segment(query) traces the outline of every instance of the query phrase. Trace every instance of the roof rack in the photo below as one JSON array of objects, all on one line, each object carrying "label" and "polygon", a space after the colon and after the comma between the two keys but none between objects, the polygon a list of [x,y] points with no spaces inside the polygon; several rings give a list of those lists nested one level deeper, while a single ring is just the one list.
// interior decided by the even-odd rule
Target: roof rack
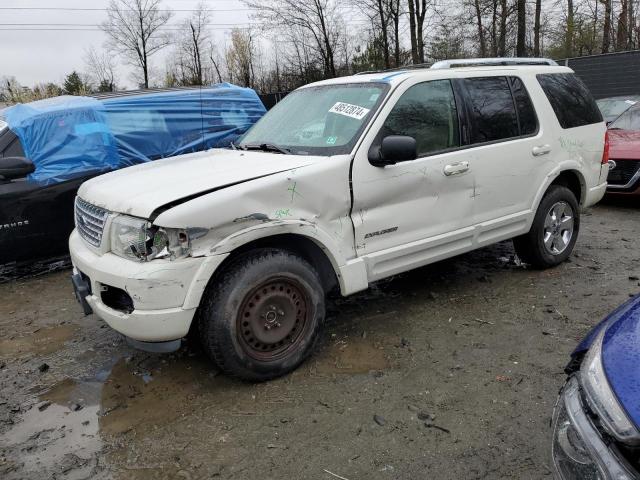
[{"label": "roof rack", "polygon": [[413,64],[395,67],[387,69],[371,70],[358,72],[353,75],[362,75],[379,73],[392,72],[397,72],[416,69],[430,68],[433,63],[420,63],[418,64]]},{"label": "roof rack", "polygon": [[559,66],[554,60],[543,58],[509,57],[499,57],[497,58],[485,58],[463,59],[445,60],[434,63],[430,68],[433,69],[444,69],[457,67],[474,66],[503,66],[526,65],[536,65]]}]

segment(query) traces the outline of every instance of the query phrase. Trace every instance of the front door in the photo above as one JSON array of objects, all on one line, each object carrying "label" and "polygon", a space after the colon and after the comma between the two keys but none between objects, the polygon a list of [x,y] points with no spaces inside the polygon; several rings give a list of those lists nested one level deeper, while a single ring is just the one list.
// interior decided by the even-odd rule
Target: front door
[{"label": "front door", "polygon": [[[354,201],[352,215],[355,231],[356,250],[359,257],[364,257],[367,264],[369,280],[375,280],[449,255],[471,247],[473,232],[472,222],[473,168],[467,150],[461,149],[460,123],[456,99],[451,80],[433,80],[404,87],[403,92],[394,94],[398,100],[387,105],[372,127],[369,140],[364,141],[354,160],[352,179]],[[372,166],[368,160],[369,145],[379,145],[387,135],[407,135],[416,139],[418,159],[384,167]]]}]

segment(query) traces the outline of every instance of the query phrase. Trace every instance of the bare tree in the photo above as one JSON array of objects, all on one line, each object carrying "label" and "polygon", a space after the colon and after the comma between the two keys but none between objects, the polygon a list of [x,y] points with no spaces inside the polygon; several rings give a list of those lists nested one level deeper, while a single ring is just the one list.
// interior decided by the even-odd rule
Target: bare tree
[{"label": "bare tree", "polygon": [[204,4],[200,3],[190,17],[185,20],[182,25],[182,37],[178,47],[184,62],[185,69],[187,73],[186,83],[192,85],[203,85],[205,78],[205,69],[203,66],[203,53],[206,45],[209,40],[209,36],[207,30],[207,25],[209,21],[209,13]]},{"label": "bare tree", "polygon": [[428,5],[427,0],[408,0],[410,28],[410,37],[413,63],[416,64],[425,62],[424,40],[424,22]]},{"label": "bare tree", "polygon": [[628,16],[629,9],[628,7],[630,2],[627,0],[621,0],[620,7],[620,11],[618,17],[616,37],[616,43],[615,47],[618,51],[627,49],[629,45],[628,40],[629,19]]},{"label": "bare tree", "polygon": [[542,0],[535,0],[535,8],[534,31],[534,48],[533,53],[534,57],[539,57],[541,54],[541,50],[540,46],[541,38],[540,34],[541,26],[541,16]]},{"label": "bare tree", "polygon": [[521,57],[526,56],[526,47],[525,43],[526,39],[526,0],[517,0],[517,35],[516,52],[516,56]]},{"label": "bare tree", "polygon": [[231,44],[226,53],[226,57],[227,69],[231,78],[231,82],[239,83],[243,86],[252,87],[254,83],[254,66],[255,46],[252,31],[235,28],[231,34]]},{"label": "bare tree", "polygon": [[401,65],[400,54],[400,20],[404,13],[403,8],[402,10],[400,0],[387,0],[388,4],[388,15],[390,19],[393,31],[394,43],[394,62],[396,67]]},{"label": "bare tree", "polygon": [[215,71],[217,77],[218,83],[222,83],[223,81],[221,73],[220,66],[221,61],[218,58],[218,52],[212,42],[209,42],[209,59],[213,68]]},{"label": "bare tree", "polygon": [[485,37],[483,25],[483,15],[480,0],[474,0],[474,6],[476,18],[476,22],[478,34],[480,57],[486,57],[487,53]]},{"label": "bare tree", "polygon": [[133,65],[140,68],[142,72],[143,84],[145,88],[149,88],[149,57],[170,44],[170,36],[161,28],[166,25],[172,16],[172,12],[160,8],[160,0],[111,0],[107,10],[107,20],[101,24],[101,28],[107,35],[109,39],[108,43],[116,51],[124,56]]},{"label": "bare tree", "polygon": [[84,61],[93,83],[97,85],[98,91],[107,92],[111,92],[116,90],[116,69],[114,57],[105,51],[99,52],[93,47],[90,47],[85,50]]},{"label": "bare tree", "polygon": [[309,35],[313,39],[315,50],[322,60],[325,77],[336,77],[335,50],[339,41],[342,22],[337,9],[336,0],[244,0],[247,6],[257,11],[257,18],[262,20],[265,28],[272,28],[284,29]]},{"label": "bare tree", "polygon": [[599,0],[605,5],[604,20],[602,38],[602,53],[606,53],[610,50],[611,36],[611,27],[612,5],[612,0]]},{"label": "bare tree", "polygon": [[390,60],[390,50],[388,30],[389,22],[391,14],[390,9],[391,6],[389,0],[355,0],[354,3],[369,20],[373,30],[380,32],[380,36],[382,43],[383,67],[388,69],[391,65]]}]

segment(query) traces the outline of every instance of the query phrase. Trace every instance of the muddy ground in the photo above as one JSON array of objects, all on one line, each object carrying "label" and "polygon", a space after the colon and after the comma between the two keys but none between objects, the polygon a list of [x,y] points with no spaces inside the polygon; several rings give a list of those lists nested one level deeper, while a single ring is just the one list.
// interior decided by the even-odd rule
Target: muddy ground
[{"label": "muddy ground", "polygon": [[187,346],[175,354],[162,356],[136,352],[95,316],[83,317],[72,294],[68,270],[0,285],[0,478],[7,479],[163,479],[167,478],[300,479],[469,479],[492,478],[528,479],[551,478],[549,452],[550,418],[569,352],[598,319],[640,290],[639,207],[611,203],[598,206],[584,215],[581,234],[571,261],[549,271],[534,271],[517,264],[510,243],[504,243],[380,282],[364,293],[330,302],[328,324],[317,352],[300,369],[285,378],[262,384],[247,384],[220,376],[196,348]]}]

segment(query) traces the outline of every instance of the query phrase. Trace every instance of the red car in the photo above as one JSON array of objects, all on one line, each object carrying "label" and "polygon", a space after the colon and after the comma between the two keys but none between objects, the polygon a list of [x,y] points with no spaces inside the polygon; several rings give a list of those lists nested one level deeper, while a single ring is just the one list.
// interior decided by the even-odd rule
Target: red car
[{"label": "red car", "polygon": [[607,194],[640,195],[640,105],[636,105],[628,110],[609,125],[609,164],[608,185]]}]

